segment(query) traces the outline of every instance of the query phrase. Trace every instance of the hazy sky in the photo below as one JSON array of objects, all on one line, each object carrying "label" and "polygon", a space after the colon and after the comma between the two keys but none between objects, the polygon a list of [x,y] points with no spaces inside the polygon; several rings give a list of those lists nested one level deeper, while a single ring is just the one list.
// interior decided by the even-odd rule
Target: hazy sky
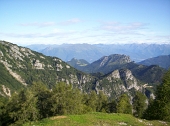
[{"label": "hazy sky", "polygon": [[170,0],[0,0],[0,40],[4,40],[21,45],[37,44],[51,44],[74,43],[92,43],[90,44],[103,43],[107,44],[116,43],[170,43]]}]

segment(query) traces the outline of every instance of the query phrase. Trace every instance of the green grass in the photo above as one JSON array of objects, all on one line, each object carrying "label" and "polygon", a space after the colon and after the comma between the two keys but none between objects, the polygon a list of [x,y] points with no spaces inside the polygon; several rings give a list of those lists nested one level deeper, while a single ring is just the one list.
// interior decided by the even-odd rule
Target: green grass
[{"label": "green grass", "polygon": [[32,122],[24,124],[24,126],[119,126],[123,125],[132,126],[144,126],[148,125],[157,126],[161,126],[170,125],[170,123],[169,122],[157,121],[159,120],[154,121],[150,121],[136,118],[131,115],[125,114],[121,114],[115,113],[111,114],[103,113],[88,113],[90,114],[76,115],[59,116],[48,118],[49,119],[44,119],[40,121],[36,122]]}]

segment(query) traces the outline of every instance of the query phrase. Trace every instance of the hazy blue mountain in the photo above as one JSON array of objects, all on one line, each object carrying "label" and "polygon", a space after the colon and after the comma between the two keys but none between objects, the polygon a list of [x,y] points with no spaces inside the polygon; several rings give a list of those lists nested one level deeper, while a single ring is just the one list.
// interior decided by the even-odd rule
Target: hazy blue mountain
[{"label": "hazy blue mountain", "polygon": [[160,65],[158,66],[162,67],[166,69],[169,69],[170,67],[170,55],[164,55],[156,57],[155,57],[144,60],[138,63],[140,64],[147,65],[147,66],[154,65]]},{"label": "hazy blue mountain", "polygon": [[103,57],[103,53],[102,50],[101,50],[95,46],[94,45],[86,44],[65,44],[61,45],[55,46],[50,46],[40,51],[38,51],[48,56],[54,56],[58,57],[67,62],[68,61],[69,61],[73,58],[80,59],[84,59],[89,62],[91,62],[95,60],[97,57],[97,59],[101,57],[102,55]]},{"label": "hazy blue mountain", "polygon": [[31,50],[40,51],[50,46],[51,45],[39,44],[35,44],[27,46],[27,47],[31,49]]},{"label": "hazy blue mountain", "polygon": [[[79,59],[83,59],[91,63],[97,60],[101,57],[103,56],[107,56],[113,54],[124,54],[130,56],[132,61],[139,62],[144,60],[150,58],[162,55],[169,55],[170,53],[170,44],[64,44],[60,45],[46,45],[48,46],[40,45],[33,45],[27,46],[30,48],[34,50],[42,53],[49,56],[54,56],[58,57],[67,62],[68,61],[69,61],[73,58]],[[39,48],[42,47],[41,49]]]},{"label": "hazy blue mountain", "polygon": [[76,59],[74,58],[69,61],[67,63],[73,67],[77,69],[78,67],[87,66],[89,64],[86,60],[82,59]]}]

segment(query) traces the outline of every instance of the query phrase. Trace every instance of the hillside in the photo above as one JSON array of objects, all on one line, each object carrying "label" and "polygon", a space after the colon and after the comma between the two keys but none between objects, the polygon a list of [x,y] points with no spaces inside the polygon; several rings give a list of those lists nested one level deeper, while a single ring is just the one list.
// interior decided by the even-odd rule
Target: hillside
[{"label": "hillside", "polygon": [[144,60],[138,63],[139,64],[150,66],[151,65],[160,65],[158,66],[162,67],[166,69],[169,69],[170,67],[170,55],[164,55],[156,57],[155,57]]},{"label": "hillside", "polygon": [[170,53],[170,44],[106,44],[87,44],[83,43],[85,44],[72,44],[52,45],[34,45],[26,46],[29,48],[42,53],[49,56],[53,56],[61,58],[62,60],[66,62],[71,60],[73,58],[79,59],[83,59],[91,63],[97,60],[103,56],[107,56],[113,54],[122,54],[127,55],[131,57],[132,61],[139,62],[146,59],[162,55],[169,55]]},{"label": "hillside", "polygon": [[0,58],[1,76],[0,78],[1,94],[5,93],[7,89],[12,92],[16,90],[21,88],[26,87],[34,82],[40,81],[44,83],[48,88],[52,88],[55,84],[61,81],[63,81],[69,84],[73,84],[73,86],[85,91],[91,90],[93,79],[90,75],[86,74],[75,69],[69,65],[64,62],[60,59],[56,57],[48,57],[42,54],[33,51],[27,48],[17,46],[17,45],[8,42],[2,41],[0,41]]},{"label": "hillside", "polygon": [[42,121],[27,123],[23,125],[26,126],[30,126],[30,124],[36,126],[42,125],[49,126],[85,126],[119,126],[123,125],[134,126],[143,126],[150,125],[159,126],[170,125],[170,123],[169,122],[159,121],[150,121],[136,118],[131,115],[125,114],[114,113],[110,114],[104,113],[91,113],[87,114],[81,115],[76,115],[60,116],[56,116],[46,119],[40,120]]},{"label": "hillside", "polygon": [[[52,57],[46,56],[40,53],[38,53],[27,48],[21,47],[11,43],[3,41],[0,41],[0,48],[1,49],[0,54],[1,54],[0,63],[3,71],[0,82],[1,88],[1,95],[9,95],[9,92],[13,92],[27,86],[32,84],[34,82],[41,82],[45,84],[50,89],[58,83],[62,81],[68,84],[72,84],[74,88],[77,88],[84,92],[89,92],[94,89],[96,92],[103,91],[107,96],[117,98],[123,93],[128,93],[132,98],[135,91],[139,91],[145,94],[145,90],[148,90],[143,85],[148,82],[149,83],[150,79],[144,82],[137,78],[135,75],[128,67],[121,70],[117,70],[119,69],[112,66],[116,64],[125,65],[126,63],[130,63],[130,58],[124,55],[117,55],[119,54],[103,57],[101,58],[99,65],[101,64],[102,70],[106,69],[106,66],[108,66],[111,73],[103,76],[96,76],[84,73],[75,69],[60,59],[56,57]],[[153,93],[151,92],[147,93],[147,96],[149,96]],[[113,67],[115,69],[110,69]],[[161,77],[159,76],[158,80]],[[95,66],[98,67],[98,65]]]}]

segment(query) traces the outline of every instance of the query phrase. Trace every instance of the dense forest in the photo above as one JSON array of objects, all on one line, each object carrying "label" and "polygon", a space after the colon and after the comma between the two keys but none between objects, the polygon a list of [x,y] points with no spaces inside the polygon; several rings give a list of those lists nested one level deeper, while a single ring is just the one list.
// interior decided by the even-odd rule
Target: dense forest
[{"label": "dense forest", "polygon": [[141,92],[136,92],[135,96],[132,100],[132,104],[129,96],[128,98],[128,94],[122,94],[118,99],[114,99],[110,100],[102,91],[97,94],[94,90],[89,93],[83,93],[79,90],[73,87],[69,84],[62,82],[58,83],[53,89],[49,89],[41,82],[34,82],[29,88],[23,89],[18,93],[14,93],[12,97],[7,100],[1,99],[0,104],[0,125],[20,125],[26,122],[38,120],[56,115],[80,114],[91,112],[121,113],[132,114],[139,118],[143,118],[151,120],[156,120],[154,119],[170,121],[170,70],[163,76],[162,84],[157,87],[156,95],[156,99],[150,99],[148,107],[147,106],[146,98]]}]

